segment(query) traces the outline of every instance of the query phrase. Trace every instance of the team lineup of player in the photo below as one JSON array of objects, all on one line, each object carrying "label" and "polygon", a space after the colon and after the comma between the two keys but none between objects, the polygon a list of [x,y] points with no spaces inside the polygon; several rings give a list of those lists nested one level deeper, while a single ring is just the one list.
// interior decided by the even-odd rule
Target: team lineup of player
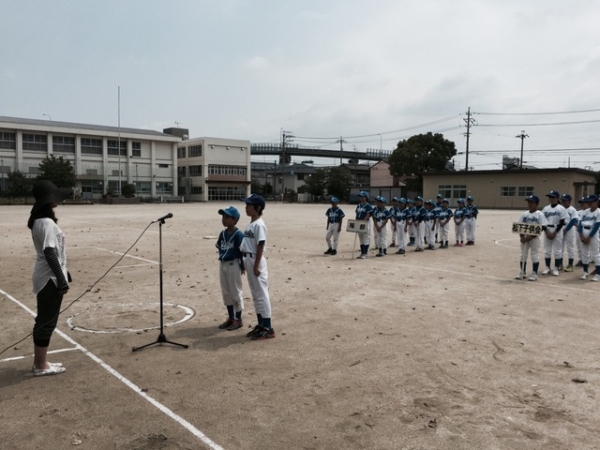
[{"label": "team lineup of player", "polygon": [[[455,231],[454,246],[475,245],[476,222],[479,212],[472,196],[457,201],[458,206],[454,211],[449,208],[449,200],[438,194],[435,200],[425,200],[420,196],[410,199],[394,197],[390,208],[386,208],[387,198],[380,196],[375,197],[375,207],[369,203],[369,193],[361,191],[355,213],[355,219],[366,223],[366,232],[357,234],[360,241],[360,252],[359,259],[367,259],[371,238],[371,222],[373,226],[374,243],[377,250],[377,257],[387,257],[388,241],[388,224],[390,225],[391,239],[391,247],[397,248],[396,254],[405,254],[408,247],[415,246],[414,252],[435,249],[435,244],[439,242],[439,248],[448,248],[450,240],[450,223],[453,222]],[[331,255],[337,254],[338,241],[345,215],[339,205],[339,200],[334,196],[331,200],[331,207],[326,211],[327,223],[326,241],[328,248],[324,254]]]},{"label": "team lineup of player", "polygon": [[[580,209],[576,210],[571,204],[573,198],[568,194],[561,195],[556,191],[552,190],[546,195],[549,203],[540,212],[538,208],[540,200],[538,196],[531,195],[525,199],[528,205],[528,210],[521,215],[516,226],[522,224],[536,226],[531,228],[524,227],[520,229],[520,269],[516,279],[521,280],[528,279],[532,281],[538,281],[539,257],[541,242],[540,235],[544,237],[544,256],[545,268],[541,275],[548,275],[559,276],[560,271],[573,272],[576,251],[579,260],[575,266],[582,267],[583,271],[580,279],[585,280],[590,276],[589,268],[590,262],[595,262],[596,272],[590,281],[600,282],[600,274],[598,270],[600,263],[600,211],[598,207],[598,196],[594,194],[579,199]],[[528,255],[531,255],[532,269],[531,273],[527,276],[527,265]],[[567,265],[563,264],[563,257],[565,246],[567,251]],[[552,257],[554,257],[554,266],[552,266]]]}]

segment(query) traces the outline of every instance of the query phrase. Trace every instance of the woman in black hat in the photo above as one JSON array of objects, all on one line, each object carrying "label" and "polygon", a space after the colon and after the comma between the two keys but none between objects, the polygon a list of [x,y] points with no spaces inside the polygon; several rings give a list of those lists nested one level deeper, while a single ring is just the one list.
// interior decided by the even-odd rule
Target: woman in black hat
[{"label": "woman in black hat", "polygon": [[66,370],[61,363],[51,363],[47,361],[47,354],[51,336],[57,323],[63,297],[69,289],[69,275],[67,271],[66,249],[64,236],[57,224],[54,208],[72,193],[72,189],[60,189],[50,181],[43,180],[36,183],[33,188],[33,194],[36,201],[31,211],[27,226],[31,229],[33,241],[36,252],[36,260],[33,275],[33,291],[37,296],[37,315],[33,332],[34,350],[34,363],[32,369],[34,376],[42,376],[58,374]]}]

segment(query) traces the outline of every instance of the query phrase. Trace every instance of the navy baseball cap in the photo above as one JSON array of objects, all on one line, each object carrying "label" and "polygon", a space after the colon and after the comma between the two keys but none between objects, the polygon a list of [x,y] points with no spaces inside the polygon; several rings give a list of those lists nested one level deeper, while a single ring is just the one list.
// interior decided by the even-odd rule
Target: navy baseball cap
[{"label": "navy baseball cap", "polygon": [[556,191],[552,190],[545,196],[552,198],[559,198],[560,196],[560,194]]},{"label": "navy baseball cap", "polygon": [[474,197],[473,196],[469,196],[465,199],[468,200],[473,201],[474,199]]},{"label": "navy baseball cap", "polygon": [[397,200],[399,203],[403,203],[403,204],[407,203],[407,200],[405,198],[401,197]]},{"label": "navy baseball cap", "polygon": [[446,198],[445,197],[442,201],[442,203],[449,203],[449,200]]},{"label": "navy baseball cap", "polygon": [[339,199],[336,197],[331,197],[330,202],[333,203],[339,203]]},{"label": "navy baseball cap", "polygon": [[435,202],[431,199],[428,200],[424,203],[428,204],[433,205],[435,206]]},{"label": "navy baseball cap", "polygon": [[458,202],[456,203],[463,204],[465,203],[464,199],[460,198],[456,201]]},{"label": "navy baseball cap", "polygon": [[586,197],[586,203],[594,202],[598,202],[599,200],[599,199],[598,195],[594,194],[591,194]]},{"label": "navy baseball cap", "polygon": [[562,200],[569,201],[573,200],[572,199],[571,195],[564,193],[566,194],[562,194],[560,198]]},{"label": "navy baseball cap", "polygon": [[443,196],[441,194],[437,194],[436,197],[436,198],[441,199],[443,199]]},{"label": "navy baseball cap", "polygon": [[265,205],[265,201],[263,197],[257,194],[250,194],[252,195],[247,198],[242,200],[247,204],[248,204],[261,207],[264,211]]},{"label": "navy baseball cap", "polygon": [[229,207],[225,209],[223,209],[218,210],[219,215],[226,215],[231,217],[237,220],[239,220],[240,216],[238,209],[232,206]]},{"label": "navy baseball cap", "polygon": [[583,197],[579,199],[578,202],[579,203],[587,203],[587,197]]},{"label": "navy baseball cap", "polygon": [[376,201],[386,203],[387,201],[387,199],[385,197],[381,196],[377,196],[375,199]]},{"label": "navy baseball cap", "polygon": [[534,195],[529,195],[525,200],[525,201],[539,203],[540,200],[538,196]]},{"label": "navy baseball cap", "polygon": [[413,200],[409,198],[409,199],[406,200],[406,203],[409,204],[413,204],[414,202]]},{"label": "navy baseball cap", "polygon": [[418,201],[419,201],[423,202],[423,198],[422,196],[418,196],[413,200]]},{"label": "navy baseball cap", "polygon": [[368,199],[369,199],[369,194],[365,191],[360,191],[358,195],[360,197],[364,197]]}]

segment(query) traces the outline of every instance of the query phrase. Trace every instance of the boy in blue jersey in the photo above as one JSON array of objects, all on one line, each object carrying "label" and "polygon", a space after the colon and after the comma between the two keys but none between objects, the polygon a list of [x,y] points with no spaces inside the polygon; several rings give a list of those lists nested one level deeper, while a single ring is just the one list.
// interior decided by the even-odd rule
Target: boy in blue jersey
[{"label": "boy in blue jersey", "polygon": [[572,199],[571,195],[566,193],[561,195],[560,200],[562,205],[565,209],[568,217],[566,225],[563,229],[563,245],[566,246],[566,252],[568,256],[568,263],[564,269],[565,272],[573,272],[573,268],[575,255],[575,246],[579,217],[576,209],[571,205]]},{"label": "boy in blue jersey", "polygon": [[456,243],[453,245],[456,247],[460,246],[464,246],[464,241],[465,223],[467,212],[464,201],[461,197],[457,202],[457,207],[454,212],[455,233]]},{"label": "boy in blue jersey", "polygon": [[435,208],[435,202],[431,199],[425,202],[424,206],[426,210],[424,218],[424,228],[425,236],[427,244],[427,249],[431,250],[435,250],[435,231],[437,219],[437,212]]},{"label": "boy in blue jersey", "polygon": [[449,207],[449,199],[443,199],[441,207],[438,212],[437,222],[438,226],[438,239],[440,244],[439,248],[448,248],[449,230],[450,227],[449,224],[453,216],[453,212]]},{"label": "boy in blue jersey", "polygon": [[580,279],[585,280],[588,278],[588,273],[589,263],[593,260],[597,269],[596,274],[591,280],[596,282],[600,281],[600,273],[597,272],[600,265],[600,241],[598,237],[600,230],[600,210],[598,207],[598,196],[594,194],[586,196],[585,203],[589,204],[589,208],[585,210],[581,216],[580,222],[578,228],[580,240],[582,243],[582,258],[583,274]]},{"label": "boy in blue jersey", "polygon": [[415,235],[416,247],[415,252],[423,252],[425,244],[425,225],[424,221],[427,211],[423,204],[423,199],[421,196],[417,196],[414,200],[415,204],[414,210],[412,218],[412,222],[415,230]]},{"label": "boy in blue jersey", "polygon": [[239,212],[235,207],[231,206],[225,209],[221,209],[217,212],[222,216],[222,223],[225,229],[221,231],[215,245],[218,249],[220,265],[219,273],[219,277],[223,301],[227,309],[228,317],[225,322],[219,325],[219,329],[226,329],[230,331],[239,329],[243,326],[242,317],[244,306],[242,290],[242,276],[244,273],[244,269],[240,247],[244,235],[236,226],[240,216]]},{"label": "boy in blue jersey", "polygon": [[395,205],[392,212],[393,223],[392,228],[393,232],[397,239],[398,245],[397,243],[398,249],[396,254],[405,254],[407,242],[407,225],[406,218],[407,216],[406,199],[402,197],[394,197],[394,203]]},{"label": "boy in blue jersey", "polygon": [[415,210],[414,205],[414,201],[410,198],[406,200],[406,228],[409,238],[409,242],[406,246],[415,246],[415,228],[413,222],[413,218]]},{"label": "boy in blue jersey", "polygon": [[472,196],[468,196],[466,200],[467,200],[467,206],[466,204],[467,213],[465,221],[465,229],[467,240],[467,245],[475,245],[476,229],[476,225],[477,217],[479,212],[477,206],[473,205],[474,199]]},{"label": "boy in blue jersey", "polygon": [[336,255],[339,237],[342,227],[342,223],[345,216],[344,212],[338,206],[339,200],[335,197],[331,197],[331,207],[326,212],[327,219],[326,230],[327,230],[326,237],[326,242],[328,246],[328,250],[323,254],[330,255]]},{"label": "boy in blue jersey", "polygon": [[366,221],[367,232],[359,234],[361,253],[358,257],[358,259],[367,259],[370,242],[370,220],[372,216],[373,208],[368,202],[369,196],[366,191],[362,191],[358,194],[359,198],[359,203],[356,208],[355,213],[355,219],[358,220]]},{"label": "boy in blue jersey", "polygon": [[[440,192],[436,196],[434,210],[436,214],[436,218],[438,216],[441,209],[442,208],[443,196]],[[439,221],[436,221],[435,228],[435,243],[440,242],[442,242],[440,238],[440,230]]]},{"label": "boy in blue jersey", "polygon": [[374,233],[375,243],[378,249],[377,257],[387,256],[387,223],[391,215],[389,210],[385,206],[387,199],[381,196],[376,196],[376,206],[373,210],[372,215],[375,230]]}]

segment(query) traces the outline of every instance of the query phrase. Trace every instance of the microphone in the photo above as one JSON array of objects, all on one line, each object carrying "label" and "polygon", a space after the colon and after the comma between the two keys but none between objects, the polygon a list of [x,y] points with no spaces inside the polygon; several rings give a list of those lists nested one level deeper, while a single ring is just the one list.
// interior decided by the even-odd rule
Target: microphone
[{"label": "microphone", "polygon": [[171,213],[169,213],[156,220],[155,222],[160,222],[173,217],[173,214]]}]

